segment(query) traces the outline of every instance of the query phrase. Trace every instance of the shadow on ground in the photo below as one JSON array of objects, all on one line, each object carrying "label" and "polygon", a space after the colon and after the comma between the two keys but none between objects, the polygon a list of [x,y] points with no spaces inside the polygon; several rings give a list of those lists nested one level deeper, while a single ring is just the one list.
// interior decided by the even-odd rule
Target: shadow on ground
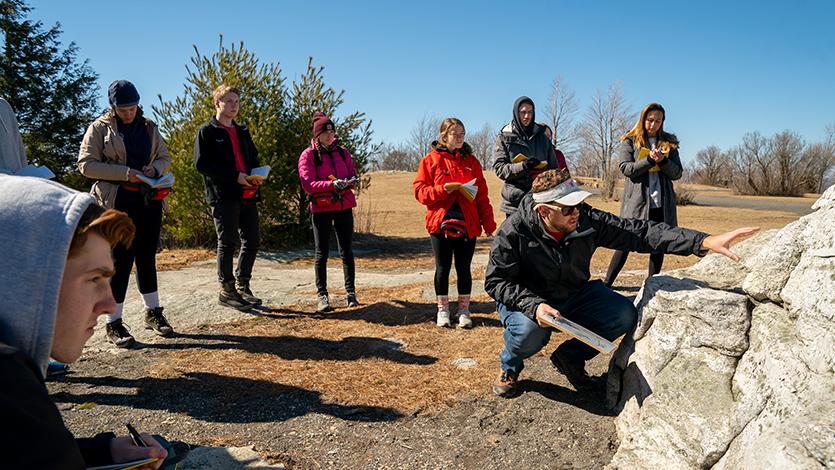
[{"label": "shadow on ground", "polygon": [[612,416],[612,413],[607,408],[604,401],[605,393],[605,386],[592,390],[585,389],[579,392],[551,383],[535,380],[522,380],[518,383],[520,392],[535,392],[550,400],[561,402],[584,410],[595,415],[602,416]]},{"label": "shadow on ground", "polygon": [[437,358],[431,356],[411,354],[400,350],[401,344],[389,340],[370,337],[347,337],[337,341],[321,339],[290,336],[242,336],[226,334],[214,334],[186,333],[177,335],[178,341],[152,344],[144,343],[140,347],[167,350],[201,349],[208,350],[229,350],[236,349],[255,354],[269,354],[285,360],[344,361],[352,361],[367,358],[377,358],[400,363],[425,365],[437,362]]},{"label": "shadow on ground", "polygon": [[62,378],[61,382],[86,385],[94,389],[99,388],[122,389],[111,393],[96,391],[89,393],[58,392],[51,396],[56,402],[81,404],[91,402],[101,405],[121,406],[186,414],[194,418],[210,422],[229,423],[272,422],[283,421],[310,413],[321,413],[351,421],[372,422],[393,421],[403,416],[398,411],[388,408],[323,403],[318,392],[267,381],[225,376],[209,373],[191,372],[175,378],[152,378],[126,379],[109,376],[99,377],[77,377],[72,375]]},{"label": "shadow on ground", "polygon": [[[318,318],[338,320],[358,320],[388,326],[398,326],[413,325],[423,323],[434,324],[436,318],[437,306],[433,303],[423,303],[397,299],[393,299],[387,302],[379,302],[348,310],[339,310],[324,314],[317,315]],[[495,302],[470,302],[470,312],[477,314],[491,314],[495,312]],[[473,318],[474,327],[501,327],[500,321],[496,318],[487,318],[479,316]],[[452,313],[455,314],[455,304],[451,302]]]}]

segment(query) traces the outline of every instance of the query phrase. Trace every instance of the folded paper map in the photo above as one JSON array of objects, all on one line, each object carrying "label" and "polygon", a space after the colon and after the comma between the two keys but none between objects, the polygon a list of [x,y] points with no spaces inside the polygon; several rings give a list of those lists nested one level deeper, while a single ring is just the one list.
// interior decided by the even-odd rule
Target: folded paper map
[{"label": "folded paper map", "polygon": [[[516,163],[523,162],[529,159],[529,158],[524,155],[520,153],[513,158],[512,163]],[[548,166],[548,162],[546,161],[542,161],[534,168],[538,170],[543,169]]]},{"label": "folded paper map", "polygon": [[170,188],[174,186],[175,180],[173,173],[170,172],[158,178],[151,178],[144,175],[138,175],[137,177],[143,182],[153,188]]},{"label": "folded paper map", "polygon": [[616,345],[584,327],[562,317],[558,318],[548,315],[541,319],[549,325],[564,332],[603,353],[610,353],[616,349]]},{"label": "folded paper map", "polygon": [[478,187],[476,184],[476,179],[472,179],[472,180],[466,183],[456,183],[458,182],[446,183],[444,186],[445,189],[451,189],[456,190],[460,192],[470,201],[474,200],[478,192]]}]

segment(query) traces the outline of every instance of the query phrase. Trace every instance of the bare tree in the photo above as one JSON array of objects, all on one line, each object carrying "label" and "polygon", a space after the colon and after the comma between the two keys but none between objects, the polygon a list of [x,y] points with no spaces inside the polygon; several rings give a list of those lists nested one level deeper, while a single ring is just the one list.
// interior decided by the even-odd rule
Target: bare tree
[{"label": "bare tree", "polygon": [[744,134],[742,143],[731,151],[733,167],[733,185],[736,192],[742,194],[770,194],[770,188],[769,175],[771,171],[771,162],[767,152],[768,143],[766,138],[756,131]]},{"label": "bare tree", "polygon": [[489,124],[485,123],[479,131],[467,133],[467,141],[472,148],[475,155],[484,169],[491,168],[493,144],[495,139],[495,132]]},{"label": "bare tree", "polygon": [[405,144],[401,143],[396,146],[389,144],[385,144],[382,148],[374,164],[374,169],[378,171],[416,171],[419,161],[423,157]]},{"label": "bare tree", "polygon": [[612,84],[606,93],[598,90],[591,103],[584,114],[583,120],[578,127],[578,132],[580,151],[580,160],[583,165],[593,164],[596,177],[601,178],[601,187],[602,195],[606,198],[612,198],[614,191],[615,183],[620,176],[614,157],[621,136],[627,131],[634,116],[626,111],[625,102],[618,84]]},{"label": "bare tree", "polygon": [[411,131],[409,140],[406,142],[409,149],[417,153],[421,158],[429,153],[431,149],[431,143],[438,138],[441,121],[438,117],[424,115],[420,118]]},{"label": "bare tree", "polygon": [[794,132],[786,130],[775,135],[771,138],[769,148],[770,156],[774,163],[775,174],[776,178],[772,178],[772,194],[789,195],[802,195],[807,182],[807,169],[801,163],[806,145],[800,135]]},{"label": "bare tree", "polygon": [[696,154],[696,163],[695,176],[697,181],[703,184],[726,187],[730,182],[730,170],[729,157],[728,153],[722,152],[720,148],[714,145],[712,145],[700,151]]},{"label": "bare tree", "polygon": [[576,99],[575,92],[566,85],[562,76],[557,76],[551,83],[551,92],[545,113],[547,123],[553,130],[552,143],[555,148],[559,149],[565,154],[574,153],[577,142],[577,135],[574,123],[579,109]]}]

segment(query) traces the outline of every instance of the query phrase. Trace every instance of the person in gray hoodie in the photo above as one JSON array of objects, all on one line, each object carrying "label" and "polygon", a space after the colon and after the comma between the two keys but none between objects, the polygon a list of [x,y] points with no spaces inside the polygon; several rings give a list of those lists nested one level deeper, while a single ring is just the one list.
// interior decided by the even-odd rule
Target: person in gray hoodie
[{"label": "person in gray hoodie", "polygon": [[0,174],[13,174],[27,165],[24,146],[15,114],[10,105],[5,99],[0,98]]},{"label": "person in gray hoodie", "polygon": [[493,169],[497,176],[505,182],[501,192],[502,200],[501,209],[508,217],[516,211],[522,199],[530,190],[534,178],[544,171],[558,168],[555,150],[551,142],[545,133],[545,128],[535,122],[535,107],[533,102],[528,96],[520,96],[515,102],[513,108],[513,120],[502,129],[495,141],[493,153]]},{"label": "person in gray hoodie", "polygon": [[51,401],[43,381],[49,356],[67,363],[78,359],[86,342],[92,335],[98,316],[113,312],[116,305],[108,282],[114,271],[111,250],[116,243],[130,243],[135,229],[126,214],[113,210],[106,211],[94,203],[93,197],[43,179],[0,175],[0,279],[0,375],[4,378],[0,391],[0,451],[3,468],[74,469],[151,458],[159,459],[140,468],[151,469],[159,468],[167,453],[151,435],[142,436],[149,448],[135,446],[129,437],[117,437],[111,433],[102,433],[91,439],[75,439],[65,426],[58,410]]}]

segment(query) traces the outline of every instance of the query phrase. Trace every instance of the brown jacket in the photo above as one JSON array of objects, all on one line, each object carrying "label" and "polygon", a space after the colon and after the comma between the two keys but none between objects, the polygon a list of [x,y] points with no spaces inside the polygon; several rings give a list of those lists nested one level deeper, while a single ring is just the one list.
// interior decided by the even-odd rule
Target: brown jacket
[{"label": "brown jacket", "polygon": [[[126,148],[124,142],[118,133],[115,114],[111,111],[107,111],[89,126],[84,136],[79,152],[77,164],[81,174],[88,178],[95,180],[90,193],[96,198],[98,203],[107,208],[113,208],[119,183],[128,181],[128,172]],[[151,162],[160,177],[168,172],[171,164],[171,159],[157,125],[152,121],[145,117],[146,126],[151,139]]]}]

